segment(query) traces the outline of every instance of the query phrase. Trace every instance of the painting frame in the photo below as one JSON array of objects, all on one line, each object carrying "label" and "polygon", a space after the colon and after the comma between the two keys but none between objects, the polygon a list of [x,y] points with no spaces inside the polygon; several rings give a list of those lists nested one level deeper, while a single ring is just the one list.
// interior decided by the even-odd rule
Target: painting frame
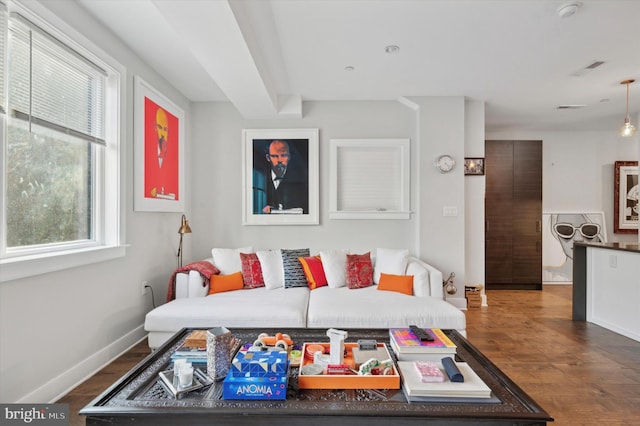
[{"label": "painting frame", "polygon": [[[638,165],[638,161],[616,161],[614,164],[615,175],[614,180],[614,233],[623,234],[638,234]],[[635,194],[635,206],[632,205]]]},{"label": "painting frame", "polygon": [[485,165],[484,158],[480,157],[466,157],[464,160],[464,175],[477,176],[483,176],[485,173]]},{"label": "painting frame", "polygon": [[134,76],[134,83],[134,207],[134,211],[153,212],[183,212],[185,208],[184,154],[185,150],[185,114],[183,110],[139,76]]},{"label": "painting frame", "polygon": [[[304,129],[242,129],[242,162],[243,225],[319,225],[319,131],[316,127]],[[270,147],[274,140],[286,141],[288,160],[288,164],[282,177],[276,177],[272,164]],[[288,190],[287,205],[270,206],[276,203],[273,198],[276,179],[281,179],[280,185],[287,184],[287,187],[281,187],[278,193],[282,194],[284,189]],[[284,144],[279,144],[278,146],[284,149]]]}]

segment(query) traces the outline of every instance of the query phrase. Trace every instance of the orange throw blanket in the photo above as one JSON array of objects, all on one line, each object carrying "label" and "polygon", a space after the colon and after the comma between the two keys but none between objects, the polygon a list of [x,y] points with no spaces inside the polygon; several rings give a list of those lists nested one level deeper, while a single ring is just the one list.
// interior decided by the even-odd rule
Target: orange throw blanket
[{"label": "orange throw blanket", "polygon": [[181,267],[175,270],[170,278],[168,286],[166,302],[169,302],[175,298],[176,274],[183,272],[196,271],[200,273],[204,280],[203,286],[205,286],[209,283],[211,275],[219,274],[220,272],[213,264],[207,261],[199,261]]}]

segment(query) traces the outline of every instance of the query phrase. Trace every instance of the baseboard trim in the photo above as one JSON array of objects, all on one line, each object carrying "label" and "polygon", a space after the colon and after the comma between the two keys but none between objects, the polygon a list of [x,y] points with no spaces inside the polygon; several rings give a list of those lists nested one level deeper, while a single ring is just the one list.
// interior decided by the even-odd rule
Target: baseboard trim
[{"label": "baseboard trim", "polygon": [[52,403],[56,401],[120,356],[129,350],[145,338],[147,334],[142,324],[128,333],[102,349],[95,353],[85,360],[60,374],[38,388],[21,398],[16,402],[20,403],[38,401],[48,401],[48,403]]},{"label": "baseboard trim", "polygon": [[466,298],[454,297],[450,298],[446,298],[446,301],[461,310],[466,310],[467,308],[467,302]]}]

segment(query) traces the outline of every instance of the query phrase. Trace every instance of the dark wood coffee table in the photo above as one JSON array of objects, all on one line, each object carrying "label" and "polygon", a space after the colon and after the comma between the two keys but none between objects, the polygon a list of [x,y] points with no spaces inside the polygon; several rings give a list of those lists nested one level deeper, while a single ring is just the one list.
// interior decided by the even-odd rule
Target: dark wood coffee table
[{"label": "dark wood coffee table", "polygon": [[[87,425],[115,425],[134,424],[159,426],[166,425],[259,425],[272,424],[313,426],[318,425],[384,425],[438,423],[449,425],[464,424],[496,424],[543,425],[553,420],[551,416],[460,334],[455,331],[444,331],[458,347],[457,358],[469,364],[490,388],[499,401],[492,403],[408,403],[401,390],[331,390],[299,389],[297,382],[298,368],[292,368],[286,401],[230,401],[221,399],[222,387],[220,381],[176,399],[159,381],[158,373],[169,368],[171,353],[177,348],[192,329],[183,329],[146,358],[103,393],[79,412],[85,416]],[[297,343],[327,341],[326,329],[299,329],[283,330],[231,329],[232,333],[244,342],[253,342],[259,333],[287,332]],[[348,330],[348,342],[360,339],[375,339],[379,342],[389,342],[387,329],[363,330]]]}]

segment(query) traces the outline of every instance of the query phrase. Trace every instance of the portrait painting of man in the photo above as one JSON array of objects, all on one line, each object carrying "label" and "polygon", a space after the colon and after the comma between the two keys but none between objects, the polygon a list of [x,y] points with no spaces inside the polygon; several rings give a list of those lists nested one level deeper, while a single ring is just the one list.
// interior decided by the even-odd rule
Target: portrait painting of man
[{"label": "portrait painting of man", "polygon": [[271,215],[275,214],[304,215],[309,214],[309,141],[305,139],[253,139],[253,180],[252,184],[253,198],[252,214],[258,214]]},{"label": "portrait painting of man", "polygon": [[179,119],[164,108],[145,96],[144,101],[144,197],[162,200],[179,200],[179,146],[180,142],[179,137]]}]

